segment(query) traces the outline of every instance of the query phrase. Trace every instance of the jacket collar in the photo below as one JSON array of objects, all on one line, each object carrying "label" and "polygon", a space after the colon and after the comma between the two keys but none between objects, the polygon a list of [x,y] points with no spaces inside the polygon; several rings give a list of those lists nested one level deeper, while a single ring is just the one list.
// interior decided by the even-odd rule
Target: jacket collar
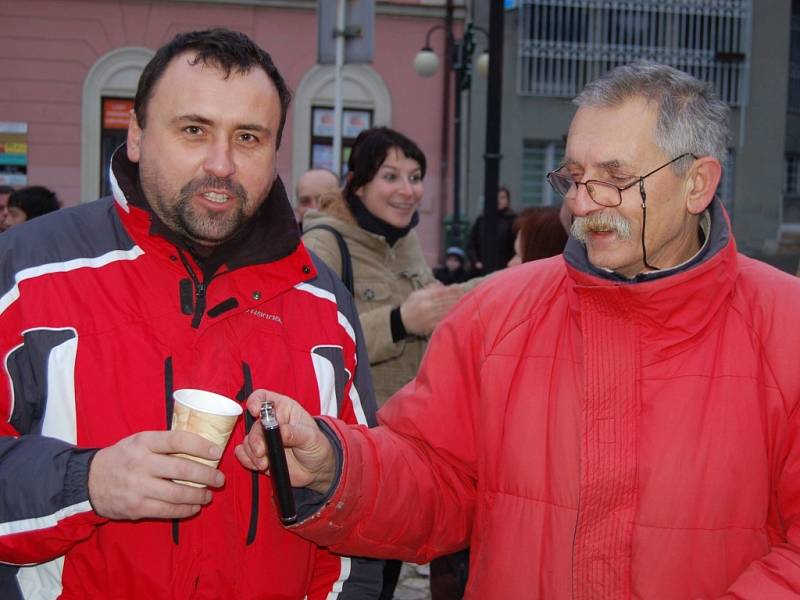
[{"label": "jacket collar", "polygon": [[192,244],[168,228],[153,211],[144,195],[140,184],[138,164],[131,162],[127,157],[126,148],[124,144],[115,151],[111,167],[111,181],[114,198],[120,207],[127,213],[134,207],[145,212],[150,223],[148,233],[152,236],[163,238],[175,246],[190,252],[206,274],[211,275],[223,266],[230,270],[244,266],[274,262],[290,255],[297,249],[300,241],[299,231],[281,179],[276,179],[267,197],[256,214],[237,236],[215,249],[210,256],[200,256],[193,251]]},{"label": "jacket collar", "polygon": [[720,308],[729,301],[738,275],[738,261],[736,248],[727,214],[721,202],[716,198],[709,209],[711,221],[709,236],[702,248],[692,259],[673,269],[657,272],[656,276],[628,280],[589,265],[584,248],[571,237],[565,255],[568,273],[573,282],[570,304],[585,319],[593,307],[618,314],[621,326],[637,326],[650,343],[643,345],[645,354],[657,354],[659,359],[679,351],[720,314]]},{"label": "jacket collar", "polygon": [[726,246],[730,240],[730,226],[724,207],[719,199],[715,198],[702,217],[701,227],[704,238],[703,245],[695,255],[681,264],[671,268],[650,272],[641,273],[632,278],[628,278],[614,271],[594,266],[589,262],[587,253],[584,245],[573,237],[569,237],[564,253],[564,257],[567,263],[578,270],[593,274],[611,281],[622,283],[638,283],[667,277],[701,263],[712,257]]}]

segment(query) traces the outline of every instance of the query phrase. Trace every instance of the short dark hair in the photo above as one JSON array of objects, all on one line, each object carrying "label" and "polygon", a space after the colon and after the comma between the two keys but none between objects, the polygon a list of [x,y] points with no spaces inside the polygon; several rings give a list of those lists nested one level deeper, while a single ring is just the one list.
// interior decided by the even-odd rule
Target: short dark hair
[{"label": "short dark hair", "polygon": [[187,52],[193,52],[197,55],[191,65],[201,63],[217,68],[223,72],[226,79],[234,72],[241,74],[249,73],[253,67],[259,67],[263,69],[277,89],[281,105],[281,112],[279,128],[277,134],[277,146],[280,146],[281,139],[291,98],[291,93],[281,74],[275,66],[270,55],[243,33],[226,29],[218,28],[206,30],[179,33],[167,44],[161,47],[145,67],[139,80],[134,101],[134,110],[139,127],[144,129],[146,124],[146,109],[155,87],[170,63],[176,57]]},{"label": "short dark hair", "polygon": [[15,188],[11,186],[7,185],[0,185],[0,194],[9,194],[15,191]]},{"label": "short dark hair", "polygon": [[399,132],[387,127],[376,127],[362,131],[354,141],[348,161],[348,177],[344,189],[345,198],[350,198],[355,195],[355,191],[370,182],[375,176],[391,148],[398,148],[406,157],[416,161],[420,166],[422,179],[426,171],[426,156],[414,141]]},{"label": "short dark hair", "polygon": [[43,186],[29,186],[15,191],[11,193],[8,199],[8,206],[17,208],[23,211],[26,215],[27,220],[58,210],[60,207],[57,195],[49,189]]},{"label": "short dark hair", "polygon": [[508,187],[504,185],[500,185],[498,188],[498,195],[502,190],[506,193],[507,198],[510,204],[511,199],[511,195],[510,191]]}]

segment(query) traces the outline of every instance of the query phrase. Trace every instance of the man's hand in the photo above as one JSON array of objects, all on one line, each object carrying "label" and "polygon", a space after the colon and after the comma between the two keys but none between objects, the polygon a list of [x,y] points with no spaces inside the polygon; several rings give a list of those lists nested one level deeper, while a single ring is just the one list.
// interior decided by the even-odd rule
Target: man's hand
[{"label": "man's hand", "polygon": [[400,306],[400,313],[403,324],[407,332],[416,335],[429,335],[439,322],[465,293],[461,286],[444,286],[438,282],[412,292]]},{"label": "man's hand", "polygon": [[274,404],[288,463],[292,487],[306,487],[323,494],[327,492],[332,485],[335,474],[335,461],[334,452],[328,439],[320,430],[316,422],[302,406],[290,398],[276,393],[263,390],[255,390],[247,400],[247,409],[257,420],[242,444],[235,448],[235,455],[246,468],[264,472],[268,467],[265,441],[260,421],[260,410],[263,402],[269,400]]},{"label": "man's hand", "polygon": [[96,513],[110,519],[122,520],[185,518],[193,515],[211,501],[212,493],[207,489],[193,487],[171,481],[175,479],[218,487],[224,484],[224,475],[218,470],[189,459],[171,455],[181,453],[216,461],[221,455],[221,448],[198,435],[183,431],[148,431],[134,434],[109,447],[99,450],[92,461],[89,473],[89,496]]}]

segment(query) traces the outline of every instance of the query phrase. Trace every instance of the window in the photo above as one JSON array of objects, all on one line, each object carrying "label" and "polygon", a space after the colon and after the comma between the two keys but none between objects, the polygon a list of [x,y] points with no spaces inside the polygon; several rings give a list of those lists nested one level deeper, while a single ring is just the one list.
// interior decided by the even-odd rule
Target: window
[{"label": "window", "polygon": [[[333,157],[334,109],[329,107],[313,106],[311,113],[311,137],[310,168],[325,168],[333,171],[334,162]],[[342,136],[341,175],[345,175],[349,156],[354,140],[361,131],[370,127],[372,122],[372,110],[352,110],[344,109],[342,117]]]},{"label": "window", "polygon": [[616,66],[638,59],[648,59],[671,65],[712,83],[721,99],[736,106],[746,102],[746,75],[752,0],[709,0],[701,2],[671,2],[663,0],[643,0],[617,3],[598,0],[520,0],[518,55],[518,92],[523,95],[573,97],[590,81]]},{"label": "window", "polygon": [[102,104],[101,117],[101,151],[100,174],[100,197],[112,194],[109,177],[109,168],[112,156],[117,147],[126,142],[130,112],[133,108],[133,100],[126,98],[103,97],[101,100]]},{"label": "window", "polygon": [[790,52],[789,75],[788,110],[794,113],[800,113],[800,2],[795,0],[792,7]]},{"label": "window", "polygon": [[563,142],[557,141],[524,140],[523,146],[521,193],[521,205],[527,206],[559,204],[561,200],[557,196],[546,180],[546,174],[550,171],[558,168],[563,158],[565,148]]}]

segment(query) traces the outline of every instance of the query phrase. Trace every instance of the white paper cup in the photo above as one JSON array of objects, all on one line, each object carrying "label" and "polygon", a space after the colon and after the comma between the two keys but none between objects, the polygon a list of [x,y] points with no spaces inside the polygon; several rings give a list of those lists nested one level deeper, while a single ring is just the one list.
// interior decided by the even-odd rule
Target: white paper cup
[{"label": "white paper cup", "polygon": [[[174,403],[172,425],[172,431],[189,431],[200,435],[219,446],[224,450],[237,419],[243,411],[241,405],[226,397],[212,392],[194,389],[180,389],[173,392]],[[220,460],[209,460],[185,454],[175,454],[216,468]],[[200,484],[176,480],[177,482],[200,487],[206,487]]]}]

